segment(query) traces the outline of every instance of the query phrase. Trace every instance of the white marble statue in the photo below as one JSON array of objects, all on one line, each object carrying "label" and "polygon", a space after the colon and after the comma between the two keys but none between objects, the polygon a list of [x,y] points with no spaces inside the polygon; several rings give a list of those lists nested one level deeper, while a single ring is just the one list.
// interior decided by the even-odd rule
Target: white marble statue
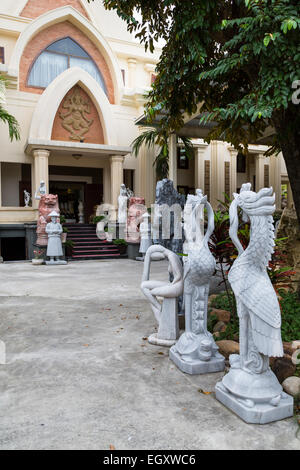
[{"label": "white marble statue", "polygon": [[51,221],[46,226],[46,232],[48,236],[48,242],[46,255],[50,258],[50,261],[46,261],[46,264],[51,265],[56,264],[54,265],[61,264],[67,264],[67,262],[59,258],[63,256],[62,243],[61,238],[61,234],[63,231],[61,224],[58,221],[59,215],[56,211],[52,211],[49,215]]},{"label": "white marble statue", "polygon": [[44,181],[42,180],[41,179],[40,185],[37,191],[35,191],[35,198],[36,200],[40,200],[41,198],[41,196],[45,196],[47,193],[46,185]]},{"label": "white marble statue", "polygon": [[151,227],[149,219],[151,217],[147,210],[142,216],[142,222],[140,225],[140,235],[141,239],[140,242],[139,253],[142,254],[142,257],[135,258],[139,261],[144,261],[146,252],[147,252],[148,248],[152,245],[151,232]]},{"label": "white marble statue", "polygon": [[85,222],[84,211],[84,205],[82,201],[80,199],[78,206],[78,211],[79,223],[82,224]]},{"label": "white marble statue", "polygon": [[[173,252],[160,245],[153,245],[147,249],[144,264],[144,269],[141,287],[144,294],[149,301],[155,317],[159,325],[158,332],[151,335],[148,340],[150,343],[163,346],[170,346],[175,343],[179,335],[178,316],[178,304],[177,300],[183,291],[183,273],[181,261],[177,255]],[[173,282],[149,280],[151,261],[156,260],[162,260],[166,258],[169,262],[168,271],[173,277]],[[163,299],[162,305],[158,299],[160,297],[164,298]]]},{"label": "white marble statue", "polygon": [[125,224],[127,220],[127,212],[128,196],[128,192],[126,188],[125,184],[121,184],[120,190],[120,194],[118,197],[118,222],[121,224]]},{"label": "white marble statue", "polygon": [[[240,325],[240,355],[230,355],[230,370],[216,386],[216,398],[241,417],[245,422],[262,424],[288,417],[293,415],[293,401],[292,397],[284,393],[280,384],[269,366],[269,356],[278,357],[283,356],[283,349],[281,337],[281,317],[280,308],[277,297],[266,270],[274,249],[274,231],[272,215],[275,209],[275,196],[272,188],[263,188],[258,193],[251,191],[251,183],[242,185],[240,194],[234,194],[234,199],[230,207],[230,236],[238,251],[238,256],[231,269],[228,277],[235,295]],[[244,250],[238,238],[237,233],[239,221],[238,216],[238,206],[243,210],[243,220],[249,220],[251,229],[249,246]]]},{"label": "white marble statue", "polygon": [[[189,236],[186,246],[188,256],[184,258],[184,292],[185,314],[185,332],[171,349],[169,355],[171,360],[184,372],[191,374],[201,374],[220,371],[224,370],[225,362],[224,357],[218,352],[218,348],[211,333],[207,329],[207,309],[210,281],[215,271],[215,260],[209,249],[208,244],[209,239],[214,229],[214,214],[210,204],[207,200],[207,196],[203,196],[202,191],[197,189],[197,194],[188,199],[188,203],[193,205],[192,217],[185,235]],[[206,233],[202,238],[200,233],[197,235],[196,225],[201,226],[203,215],[200,205],[206,206],[208,217],[208,225]]]},{"label": "white marble statue", "polygon": [[30,197],[31,197],[30,193],[26,190],[24,190],[24,199],[25,207],[29,207]]}]

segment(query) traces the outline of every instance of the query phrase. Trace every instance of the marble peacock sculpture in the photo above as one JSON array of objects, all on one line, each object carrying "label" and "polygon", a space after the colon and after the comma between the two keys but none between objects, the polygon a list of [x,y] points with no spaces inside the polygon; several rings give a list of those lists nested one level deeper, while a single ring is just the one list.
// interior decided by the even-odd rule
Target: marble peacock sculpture
[{"label": "marble peacock sculpture", "polygon": [[[192,374],[196,374],[219,371],[224,369],[224,358],[218,352],[218,348],[211,333],[207,329],[207,310],[210,280],[214,273],[216,265],[215,260],[208,246],[208,241],[214,230],[214,214],[210,204],[207,200],[207,196],[203,196],[202,191],[198,189],[196,196],[189,197],[187,204],[191,203],[191,217],[189,223],[187,224],[188,230],[185,230],[186,238],[187,256],[184,263],[184,286],[185,320],[186,327],[185,332],[174,346],[170,349],[170,357],[179,368],[185,372]],[[207,209],[208,223],[207,230],[204,236],[197,236],[197,229],[201,223],[201,218],[199,215],[203,206]]]},{"label": "marble peacock sculpture", "polygon": [[[251,183],[242,184],[240,194],[234,194],[234,199],[230,207],[230,236],[238,251],[238,256],[230,270],[228,278],[235,295],[240,325],[240,355],[232,354],[229,359],[231,367],[228,374],[216,386],[216,398],[234,411],[247,422],[256,423],[264,423],[291,416],[293,407],[292,398],[285,394],[276,377],[269,367],[269,357],[278,357],[283,356],[283,349],[281,335],[281,314],[277,297],[267,272],[267,267],[274,250],[274,231],[272,215],[275,209],[275,196],[272,188],[263,188],[258,193],[251,191]],[[242,209],[243,221],[250,221],[250,241],[248,247],[244,250],[237,235],[239,222],[238,208]]]}]

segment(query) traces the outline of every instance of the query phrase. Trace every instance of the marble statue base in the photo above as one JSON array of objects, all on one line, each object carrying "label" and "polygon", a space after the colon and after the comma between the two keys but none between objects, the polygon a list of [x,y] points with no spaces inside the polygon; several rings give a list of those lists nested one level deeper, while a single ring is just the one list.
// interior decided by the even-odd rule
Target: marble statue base
[{"label": "marble statue base", "polygon": [[164,339],[158,338],[158,333],[154,333],[149,336],[148,341],[151,344],[160,346],[169,347],[173,346],[177,341],[177,339],[171,340]]},{"label": "marble statue base", "polygon": [[243,400],[230,393],[222,384],[220,381],[215,387],[216,399],[236,414],[247,423],[256,424],[265,424],[287,418],[293,416],[293,398],[284,392],[281,393],[281,399],[278,405],[274,406],[269,403],[255,403],[253,407],[249,408]]},{"label": "marble statue base", "polygon": [[180,355],[175,351],[171,348],[169,352],[169,357],[180,370],[185,373],[193,375],[211,373],[220,372],[224,370],[225,366],[225,360],[223,356],[217,352],[214,357],[213,357],[208,361],[202,361],[199,359],[194,359],[190,362],[184,361]]},{"label": "marble statue base", "polygon": [[284,392],[277,378],[270,368],[256,373],[242,367],[241,368],[240,355],[233,354],[228,358],[231,366],[229,371],[223,378],[221,382],[217,383],[215,390],[217,399],[248,423],[264,424],[293,416],[293,398]]},{"label": "marble statue base", "polygon": [[139,249],[140,245],[139,241],[138,243],[130,242],[126,242],[128,243],[127,250],[127,254],[129,259],[136,260],[136,259],[139,255]]},{"label": "marble statue base", "polygon": [[166,346],[170,347],[176,343],[179,336],[178,308],[178,298],[164,298],[162,306],[162,310],[160,319],[159,324],[158,332],[153,334],[149,336],[148,341],[149,343],[161,346]]},{"label": "marble statue base", "polygon": [[58,260],[56,261],[46,261],[46,263],[44,264],[49,265],[66,265],[67,263],[67,261],[63,260]]}]

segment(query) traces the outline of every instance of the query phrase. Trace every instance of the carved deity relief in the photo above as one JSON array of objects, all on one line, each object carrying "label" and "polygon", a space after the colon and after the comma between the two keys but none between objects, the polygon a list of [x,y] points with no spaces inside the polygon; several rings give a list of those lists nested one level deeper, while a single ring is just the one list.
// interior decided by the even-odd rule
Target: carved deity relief
[{"label": "carved deity relief", "polygon": [[93,119],[89,119],[88,116],[91,112],[90,102],[82,96],[78,87],[75,87],[73,93],[66,97],[62,105],[63,110],[66,110],[66,113],[62,112],[59,112],[59,116],[62,121],[61,126],[65,129],[70,133],[69,140],[83,141],[86,133],[88,133],[94,121]]}]

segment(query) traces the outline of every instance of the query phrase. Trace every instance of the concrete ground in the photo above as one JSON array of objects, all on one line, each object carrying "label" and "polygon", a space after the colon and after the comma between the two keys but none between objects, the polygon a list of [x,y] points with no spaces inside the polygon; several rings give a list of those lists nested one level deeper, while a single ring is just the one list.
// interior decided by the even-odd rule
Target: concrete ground
[{"label": "concrete ground", "polygon": [[[169,361],[167,349],[148,344],[145,338],[154,331],[155,323],[152,313],[139,288],[143,263],[127,260],[109,260],[97,262],[74,262],[64,266],[33,266],[29,263],[0,264],[0,337],[6,344],[7,354],[6,365],[0,365],[0,449],[109,449],[111,445],[118,449],[300,449],[300,440],[295,437],[296,425],[292,419],[262,426],[245,424],[215,399],[214,393],[204,394],[199,391],[213,392],[215,383],[222,377],[222,373],[199,376],[189,376],[182,373]],[[166,277],[164,263],[156,262],[152,275],[162,279]]]}]

